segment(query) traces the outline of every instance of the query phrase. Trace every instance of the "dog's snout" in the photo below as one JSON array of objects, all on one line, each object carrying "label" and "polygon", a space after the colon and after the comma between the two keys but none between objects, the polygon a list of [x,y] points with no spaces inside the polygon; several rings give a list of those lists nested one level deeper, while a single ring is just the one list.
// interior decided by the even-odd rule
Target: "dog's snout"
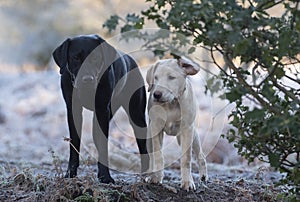
[{"label": "dog's snout", "polygon": [[156,91],[153,93],[153,97],[158,100],[162,97],[162,92],[160,91]]},{"label": "dog's snout", "polygon": [[90,75],[87,75],[82,77],[82,81],[85,83],[89,83],[94,81],[94,77]]}]

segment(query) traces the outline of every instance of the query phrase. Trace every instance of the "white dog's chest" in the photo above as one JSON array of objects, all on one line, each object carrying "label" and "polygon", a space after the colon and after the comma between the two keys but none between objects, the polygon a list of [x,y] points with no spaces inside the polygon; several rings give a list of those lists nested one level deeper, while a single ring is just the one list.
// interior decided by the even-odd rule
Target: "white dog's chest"
[{"label": "white dog's chest", "polygon": [[180,128],[180,125],[181,121],[177,122],[170,122],[166,124],[164,128],[164,132],[169,135],[173,136],[177,135],[178,132]]},{"label": "white dog's chest", "polygon": [[164,129],[165,133],[166,133],[173,136],[177,135],[177,134],[180,129],[181,121],[181,111],[179,105],[176,104],[175,106],[170,106],[166,107],[167,118]]}]

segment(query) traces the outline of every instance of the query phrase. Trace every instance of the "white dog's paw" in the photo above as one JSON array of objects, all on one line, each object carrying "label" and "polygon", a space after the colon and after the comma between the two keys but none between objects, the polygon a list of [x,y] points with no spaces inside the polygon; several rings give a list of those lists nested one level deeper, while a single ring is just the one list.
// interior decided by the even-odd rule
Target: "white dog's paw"
[{"label": "white dog's paw", "polygon": [[193,180],[191,179],[187,181],[183,180],[181,182],[181,188],[188,191],[191,190],[196,190],[196,187]]},{"label": "white dog's paw", "polygon": [[153,173],[151,175],[145,178],[145,181],[148,183],[157,183],[155,184],[159,183],[162,183],[163,177],[163,172],[159,172],[161,171]]}]

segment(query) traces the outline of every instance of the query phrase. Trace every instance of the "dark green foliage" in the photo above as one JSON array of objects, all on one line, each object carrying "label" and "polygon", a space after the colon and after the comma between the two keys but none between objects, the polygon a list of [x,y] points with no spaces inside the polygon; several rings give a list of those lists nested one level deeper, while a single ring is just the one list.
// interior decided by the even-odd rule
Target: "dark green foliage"
[{"label": "dark green foliage", "polygon": [[[288,174],[283,182],[291,186],[291,192],[299,194],[300,174],[300,61],[300,4],[298,0],[285,1],[261,0],[242,1],[230,0],[226,1],[216,0],[201,0],[201,4],[193,0],[159,0],[153,1],[147,0],[153,4],[146,10],[141,12],[142,17],[135,15],[131,18],[126,17],[126,22],[121,31],[131,30],[132,26],[139,29],[143,28],[144,20],[153,21],[161,28],[181,37],[174,37],[173,47],[180,47],[187,43],[191,46],[187,51],[188,55],[192,53],[199,47],[206,49],[210,54],[212,61],[220,70],[221,74],[208,80],[207,91],[215,92],[221,89],[226,89],[223,98],[236,103],[236,107],[230,116],[231,124],[237,129],[228,131],[227,137],[238,149],[240,154],[247,158],[250,162],[257,158],[270,163],[272,167]],[[282,15],[272,16],[268,9],[277,7],[282,9]],[[151,38],[151,47],[161,47],[163,43],[157,38]],[[154,53],[162,54],[171,50],[160,48],[154,50]],[[217,54],[223,57],[224,67],[214,58]],[[222,78],[222,85],[213,79]],[[134,26],[137,22],[141,26]],[[106,27],[110,28],[108,23]]]},{"label": "dark green foliage", "polygon": [[119,22],[119,16],[115,15],[109,17],[111,18],[107,20],[103,26],[104,27],[106,27],[109,31],[110,32],[116,29],[117,26]]}]

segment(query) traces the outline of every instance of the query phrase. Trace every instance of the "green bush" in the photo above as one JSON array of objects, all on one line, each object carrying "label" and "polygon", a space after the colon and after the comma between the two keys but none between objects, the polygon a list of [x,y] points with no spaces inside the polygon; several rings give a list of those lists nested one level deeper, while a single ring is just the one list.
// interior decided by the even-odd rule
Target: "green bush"
[{"label": "green bush", "polygon": [[[274,168],[287,174],[282,182],[286,184],[294,194],[299,194],[300,174],[300,113],[299,108],[300,100],[300,20],[299,1],[249,0],[236,1],[206,0],[197,1],[191,0],[157,0],[152,2],[148,9],[143,11],[139,14],[130,14],[124,19],[116,15],[106,22],[105,26],[111,31],[115,29],[120,21],[125,22],[121,30],[123,32],[143,28],[144,24],[150,21],[154,21],[158,27],[168,30],[174,34],[179,33],[187,38],[186,43],[190,43],[189,54],[194,52],[199,47],[209,51],[212,63],[220,69],[220,74],[211,80],[221,78],[223,82],[219,89],[227,89],[222,98],[236,103],[236,108],[230,115],[231,124],[236,128],[230,130],[226,136],[238,149],[239,153],[251,162],[256,158],[269,163]],[[169,48],[163,49],[162,42],[155,38],[145,44],[161,48],[155,53],[164,54]],[[174,37],[175,45],[182,46],[181,41]],[[271,15],[271,9],[277,8],[276,15]],[[221,54],[223,61],[214,59]]]}]

